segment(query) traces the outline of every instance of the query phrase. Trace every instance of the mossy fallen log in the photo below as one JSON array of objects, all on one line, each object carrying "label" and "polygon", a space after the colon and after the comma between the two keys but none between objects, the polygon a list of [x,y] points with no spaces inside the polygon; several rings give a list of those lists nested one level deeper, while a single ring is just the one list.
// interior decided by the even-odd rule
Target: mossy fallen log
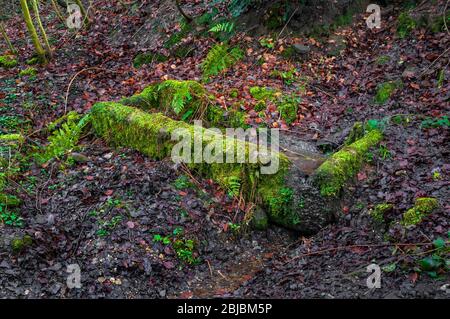
[{"label": "mossy fallen log", "polygon": [[[247,162],[239,163],[201,162],[187,163],[187,166],[202,176],[211,178],[226,189],[237,184],[239,188],[238,193],[248,200],[255,202],[265,209],[271,222],[306,233],[315,233],[330,222],[338,209],[339,201],[336,196],[345,183],[357,170],[364,152],[381,138],[381,133],[370,133],[361,140],[348,146],[319,167],[318,173],[311,174],[292,162],[285,154],[273,151],[252,163]],[[190,137],[191,146],[200,143],[205,150],[214,145],[222,150],[224,154],[232,153],[242,149],[247,160],[255,145],[246,141],[224,136],[221,132],[194,126],[182,121],[176,121],[160,113],[149,113],[133,107],[111,102],[102,102],[94,105],[91,111],[92,117],[92,125],[96,133],[114,145],[133,148],[155,159],[161,159],[169,157],[179,141],[171,138],[178,129],[183,129]],[[272,174],[261,174],[261,170],[278,162],[278,169]],[[189,149],[189,157],[195,158],[195,150]],[[332,185],[333,192],[328,191]],[[198,130],[200,135],[194,133]]]},{"label": "mossy fallen log", "polygon": [[314,183],[320,188],[320,192],[322,196],[338,195],[347,181],[353,177],[359,171],[364,160],[364,155],[368,152],[370,148],[374,146],[380,142],[382,138],[382,133],[378,130],[372,130],[358,140],[335,153],[317,169],[314,175]]}]

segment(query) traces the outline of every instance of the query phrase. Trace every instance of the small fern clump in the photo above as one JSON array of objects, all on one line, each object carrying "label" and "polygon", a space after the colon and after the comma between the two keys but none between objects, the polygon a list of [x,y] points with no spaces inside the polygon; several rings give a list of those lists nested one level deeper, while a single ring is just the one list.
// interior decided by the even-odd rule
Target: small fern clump
[{"label": "small fern clump", "polygon": [[222,32],[231,33],[234,29],[234,24],[233,22],[225,21],[226,22],[222,22],[218,23],[212,27],[209,31],[211,32],[218,33]]},{"label": "small fern clump", "polygon": [[74,121],[69,119],[61,125],[61,128],[53,132],[53,134],[48,138],[49,144],[45,149],[43,153],[39,153],[36,157],[39,163],[44,163],[54,158],[60,158],[75,147],[78,141],[85,126],[89,123],[90,119],[90,114],[87,114],[78,121]]},{"label": "small fern clump", "polygon": [[240,195],[241,185],[241,180],[239,177],[235,176],[231,176],[226,179],[227,189],[228,187],[228,193],[230,197],[237,197]]},{"label": "small fern clump", "polygon": [[227,44],[217,44],[211,48],[201,66],[203,73],[204,80],[210,79],[209,77],[217,75],[222,72],[229,68],[233,65],[238,61],[242,59],[244,55],[242,50],[236,47],[231,49]]}]

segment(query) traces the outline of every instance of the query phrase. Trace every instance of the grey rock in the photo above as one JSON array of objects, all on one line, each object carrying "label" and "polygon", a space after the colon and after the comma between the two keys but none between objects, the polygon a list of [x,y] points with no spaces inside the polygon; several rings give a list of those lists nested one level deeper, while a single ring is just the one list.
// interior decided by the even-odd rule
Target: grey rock
[{"label": "grey rock", "polygon": [[293,47],[296,52],[303,55],[306,54],[308,54],[311,50],[312,49],[308,46],[307,46],[300,44],[294,44]]}]

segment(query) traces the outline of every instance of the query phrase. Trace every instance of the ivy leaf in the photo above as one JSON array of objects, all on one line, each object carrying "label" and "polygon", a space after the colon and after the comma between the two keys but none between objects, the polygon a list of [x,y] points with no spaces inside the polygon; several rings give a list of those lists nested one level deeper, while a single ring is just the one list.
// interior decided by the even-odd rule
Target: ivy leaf
[{"label": "ivy leaf", "polygon": [[446,243],[444,239],[440,237],[437,238],[437,239],[433,241],[433,245],[434,245],[436,249],[441,249],[445,247]]},{"label": "ivy leaf", "polygon": [[437,270],[442,265],[442,261],[436,256],[432,256],[434,257],[428,257],[424,258],[419,261],[419,264],[422,270],[429,272]]}]

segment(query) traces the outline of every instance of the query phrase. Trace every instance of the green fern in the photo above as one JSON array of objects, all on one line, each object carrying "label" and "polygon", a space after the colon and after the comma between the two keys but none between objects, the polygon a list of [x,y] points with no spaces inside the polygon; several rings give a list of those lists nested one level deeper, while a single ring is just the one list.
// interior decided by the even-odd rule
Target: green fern
[{"label": "green fern", "polygon": [[169,89],[173,90],[173,96],[171,102],[170,100],[170,105],[175,113],[178,115],[183,112],[187,103],[192,100],[192,96],[190,92],[190,83],[185,81],[166,81],[158,86],[158,91]]},{"label": "green fern", "polygon": [[226,181],[228,190],[228,194],[232,197],[236,197],[239,196],[241,187],[241,180],[239,177],[235,176],[229,176]]},{"label": "green fern", "polygon": [[238,61],[243,58],[244,55],[242,50],[236,47],[232,48],[225,44],[217,44],[211,48],[201,66],[203,73],[204,80],[206,80],[210,77],[218,74],[224,71],[230,67]]},{"label": "green fern", "polygon": [[44,163],[48,161],[53,158],[60,158],[76,146],[84,127],[89,123],[90,119],[90,114],[87,114],[78,121],[75,121],[69,118],[66,122],[61,125],[61,128],[53,132],[53,134],[48,138],[49,142],[43,153],[37,155],[37,159],[39,163]]},{"label": "green fern", "polygon": [[222,22],[217,24],[210,29],[209,31],[211,32],[218,33],[222,32],[231,33],[234,29],[234,24],[233,22],[225,21],[227,22]]}]

